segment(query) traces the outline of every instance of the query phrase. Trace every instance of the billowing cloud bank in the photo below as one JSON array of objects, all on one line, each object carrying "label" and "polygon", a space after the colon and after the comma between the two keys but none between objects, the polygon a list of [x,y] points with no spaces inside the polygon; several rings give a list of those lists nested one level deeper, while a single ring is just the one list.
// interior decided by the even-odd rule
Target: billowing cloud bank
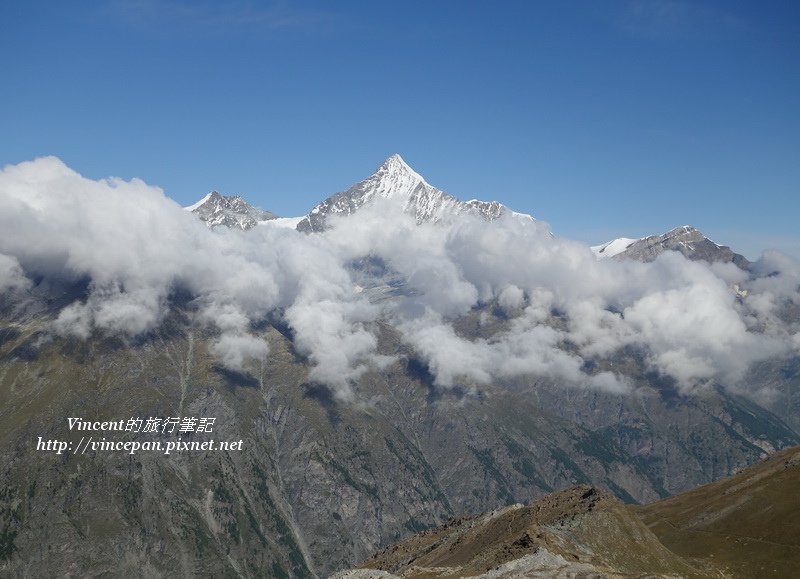
[{"label": "billowing cloud bank", "polygon": [[[353,397],[352,383],[371,365],[386,363],[377,353],[376,320],[388,318],[429,367],[438,386],[445,388],[465,382],[482,384],[522,375],[542,376],[573,385],[623,391],[636,385],[610,371],[587,373],[587,362],[610,358],[626,345],[644,350],[650,368],[673,377],[685,391],[713,381],[735,384],[753,362],[798,351],[798,328],[780,313],[790,304],[800,305],[800,264],[783,255],[769,252],[755,265],[754,276],[730,264],[692,263],[678,254],[666,253],[652,263],[598,261],[584,244],[552,237],[544,224],[509,216],[492,223],[465,216],[446,223],[416,225],[399,207],[388,204],[364,208],[355,216],[334,221],[331,231],[310,236],[266,225],[247,232],[209,229],[155,188],[139,180],[86,180],[52,156],[5,168],[0,175],[0,291],[5,298],[29,290],[35,278],[90,279],[90,295],[60,310],[52,331],[85,339],[95,331],[132,336],[156,329],[168,311],[170,297],[178,289],[191,295],[200,312],[198,319],[219,329],[220,336],[211,349],[223,365],[241,372],[254,362],[269,364],[268,344],[251,330],[251,323],[277,311],[294,332],[296,349],[310,360],[312,379],[332,386],[341,398]],[[357,289],[348,264],[367,255],[379,258],[406,282],[406,297],[374,305]],[[468,339],[454,329],[453,321],[489,302],[509,319],[491,338]]]}]

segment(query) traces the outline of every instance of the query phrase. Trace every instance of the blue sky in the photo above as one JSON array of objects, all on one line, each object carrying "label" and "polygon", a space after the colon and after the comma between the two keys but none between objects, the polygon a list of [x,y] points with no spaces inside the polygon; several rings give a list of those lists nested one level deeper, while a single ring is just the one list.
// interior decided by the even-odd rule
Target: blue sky
[{"label": "blue sky", "polygon": [[53,154],[87,177],[140,177],[184,205],[212,190],[242,195],[255,204],[285,216],[303,214],[322,198],[367,176],[388,155],[397,151],[432,184],[462,198],[494,199],[550,222],[555,233],[595,243],[618,236],[637,237],[689,223],[751,257],[772,246],[800,257],[800,5],[796,2],[725,2],[666,0],[536,2],[293,2],[146,0],[50,2],[4,0],[0,6],[0,62],[2,66],[0,166]]}]

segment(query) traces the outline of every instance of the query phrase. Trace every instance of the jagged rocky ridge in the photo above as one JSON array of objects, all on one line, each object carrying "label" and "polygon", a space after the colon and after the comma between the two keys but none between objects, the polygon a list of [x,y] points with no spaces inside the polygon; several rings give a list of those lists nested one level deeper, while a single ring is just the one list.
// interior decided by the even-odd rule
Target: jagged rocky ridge
[{"label": "jagged rocky ridge", "polygon": [[[517,504],[476,516],[453,518],[440,527],[420,533],[384,549],[360,565],[360,569],[386,572],[386,577],[422,578],[427,577],[455,578],[469,576],[490,579],[532,577],[567,577],[666,576],[701,577],[700,571],[663,546],[642,521],[617,499],[605,491],[584,485],[550,494],[527,505]],[[342,572],[331,579],[345,579],[358,573]]]},{"label": "jagged rocky ridge", "polygon": [[214,190],[196,203],[185,208],[196,215],[210,228],[221,226],[246,230],[256,226],[260,222],[277,219],[277,216],[270,212],[256,208],[239,196],[224,196]]},{"label": "jagged rocky ridge", "polygon": [[642,507],[628,507],[601,490],[584,485],[556,492],[525,506],[517,504],[476,516],[453,518],[438,528],[419,533],[386,548],[364,562],[356,569],[335,574],[334,579],[355,579],[359,577],[479,577],[485,579],[552,576],[743,577],[791,576],[800,564],[800,536],[796,511],[796,489],[800,481],[800,448],[795,446],[733,476]]},{"label": "jagged rocky ridge", "polygon": [[[487,202],[476,200],[462,201],[430,185],[406,163],[397,153],[386,159],[373,174],[345,191],[332,195],[315,206],[307,215],[297,219],[296,229],[304,232],[321,231],[325,229],[327,219],[332,215],[349,215],[378,199],[392,199],[401,204],[404,210],[415,217],[418,223],[434,222],[466,213],[478,215],[490,221],[510,211],[497,201]],[[222,226],[247,230],[259,223],[276,219],[275,214],[255,208],[239,196],[223,196],[214,191],[186,209],[194,213],[210,227]],[[527,215],[516,214],[523,218],[531,218]]]},{"label": "jagged rocky ridge", "polygon": [[488,202],[474,200],[462,201],[428,184],[423,178],[407,165],[400,155],[396,154],[386,159],[373,175],[342,192],[332,195],[313,208],[298,225],[297,229],[304,232],[321,231],[325,228],[328,217],[332,215],[349,215],[376,199],[394,199],[402,203],[404,210],[414,216],[418,223],[427,222],[435,222],[444,218],[467,213],[479,215],[491,221],[509,210],[496,201]]},{"label": "jagged rocky ridge", "polygon": [[674,229],[661,235],[654,235],[638,239],[620,238],[591,248],[599,258],[631,259],[647,262],[652,261],[666,251],[675,251],[692,260],[701,260],[709,262],[732,262],[744,270],[749,265],[749,261],[743,256],[732,251],[730,247],[714,243],[695,228],[685,225]]},{"label": "jagged rocky ridge", "polygon": [[[297,219],[296,229],[303,232],[323,231],[330,215],[350,215],[378,199],[391,199],[400,202],[404,210],[415,217],[417,223],[434,222],[466,213],[478,215],[491,222],[507,212],[531,220],[529,215],[514,212],[496,201],[488,202],[474,200],[462,201],[430,185],[404,161],[400,155],[394,154],[386,159],[373,174],[343,192],[337,193],[320,202],[305,216]],[[631,259],[648,262],[666,251],[677,251],[689,259],[723,263],[732,262],[745,270],[750,262],[743,256],[734,252],[727,246],[716,244],[695,228],[685,225],[661,234],[637,239],[619,238],[591,248],[599,258]],[[194,213],[210,227],[222,226],[247,230],[260,223],[277,219],[276,214],[256,208],[239,196],[223,196],[214,191],[186,209]]]}]

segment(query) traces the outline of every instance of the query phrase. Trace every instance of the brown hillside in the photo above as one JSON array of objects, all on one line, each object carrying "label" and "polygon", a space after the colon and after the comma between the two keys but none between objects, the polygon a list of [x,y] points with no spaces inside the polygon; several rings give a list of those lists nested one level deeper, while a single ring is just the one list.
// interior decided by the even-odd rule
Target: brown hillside
[{"label": "brown hillside", "polygon": [[562,576],[699,576],[698,571],[664,547],[640,520],[628,508],[607,492],[586,486],[580,486],[551,494],[526,506],[514,505],[479,516],[451,519],[446,525],[414,536],[388,548],[361,564],[361,569],[376,569],[408,577],[457,577],[478,575],[489,572],[491,577]]},{"label": "brown hillside", "polygon": [[674,552],[686,558],[703,559],[723,568],[736,577],[797,577],[800,572],[800,446],[783,451],[733,476],[636,509],[639,515],[661,541]]}]

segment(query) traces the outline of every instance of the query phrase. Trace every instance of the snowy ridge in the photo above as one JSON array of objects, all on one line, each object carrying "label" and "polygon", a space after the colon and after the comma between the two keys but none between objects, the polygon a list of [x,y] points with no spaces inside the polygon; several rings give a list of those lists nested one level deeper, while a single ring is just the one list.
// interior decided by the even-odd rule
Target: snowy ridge
[{"label": "snowy ridge", "polygon": [[613,257],[623,252],[635,242],[640,240],[639,239],[627,238],[618,238],[600,245],[594,246],[590,248],[598,258],[605,259]]},{"label": "snowy ridge", "polygon": [[210,192],[205,196],[194,204],[184,207],[184,209],[188,211],[193,212],[207,202],[212,196],[215,192]]},{"label": "snowy ridge", "polygon": [[399,154],[394,154],[387,158],[373,174],[343,192],[334,194],[315,206],[308,214],[301,217],[279,218],[272,213],[255,208],[239,196],[223,196],[214,190],[197,202],[184,208],[195,214],[211,228],[221,226],[246,230],[258,225],[293,228],[303,232],[316,232],[325,230],[328,215],[349,215],[379,199],[395,199],[405,212],[415,217],[417,223],[436,222],[463,214],[477,215],[491,222],[505,213],[523,221],[536,221],[531,215],[513,211],[496,201],[486,202],[475,199],[463,201],[432,186],[406,163]]}]

